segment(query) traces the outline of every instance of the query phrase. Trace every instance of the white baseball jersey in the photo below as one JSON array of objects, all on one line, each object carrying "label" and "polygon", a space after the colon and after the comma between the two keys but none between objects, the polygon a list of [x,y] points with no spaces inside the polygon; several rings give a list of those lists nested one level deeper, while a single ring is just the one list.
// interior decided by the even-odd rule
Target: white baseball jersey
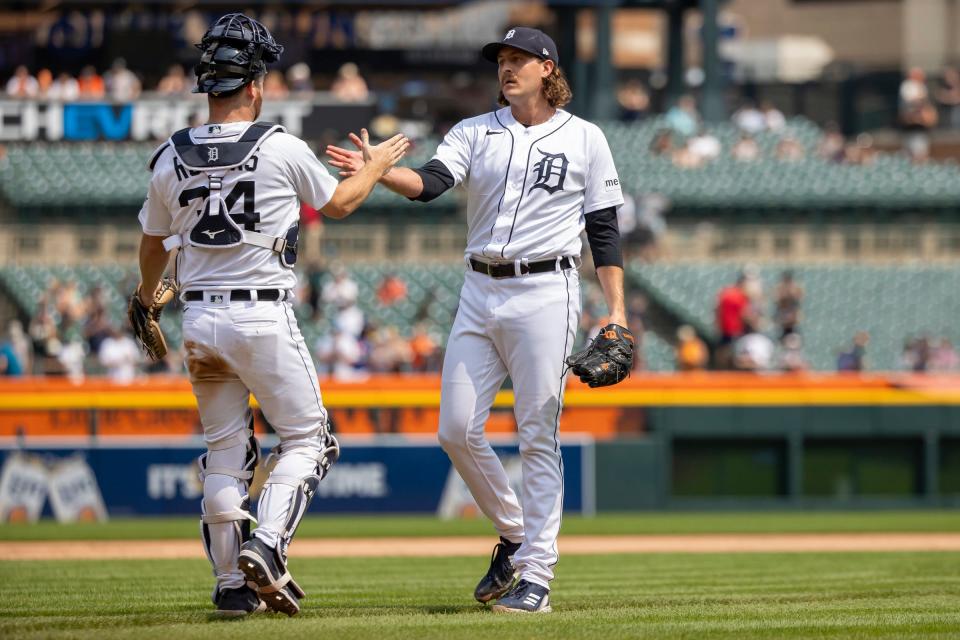
[{"label": "white baseball jersey", "polygon": [[468,192],[468,235],[466,255],[494,260],[539,259],[567,255],[580,255],[585,213],[624,204],[619,179],[607,141],[599,127],[560,109],[545,123],[527,127],[516,121],[508,107],[460,122],[448,132],[434,157],[446,166],[457,184],[464,184]]},{"label": "white baseball jersey", "polygon": [[[575,267],[560,268],[559,260],[555,270],[498,279],[468,269],[444,359],[438,438],[481,509],[505,539],[522,544],[512,560],[522,579],[548,587],[558,558],[557,539],[562,514],[563,470],[558,437],[566,373],[565,359],[571,352],[580,318],[580,279]],[[493,261],[536,260],[579,255],[586,214],[623,204],[619,180],[606,140],[598,127],[559,109],[547,122],[527,128],[514,119],[509,107],[461,122],[448,133],[435,156],[468,191],[468,227],[467,256]],[[523,485],[520,497],[514,492],[501,462],[483,435],[494,397],[508,374],[513,382],[514,406],[523,465]]]},{"label": "white baseball jersey", "polygon": [[[338,182],[303,141],[287,133],[277,132],[265,139],[260,148],[243,166],[226,172],[222,188],[223,198],[232,219],[243,229],[281,237],[299,220],[301,201],[319,210],[332,198]],[[185,242],[177,258],[177,276],[182,290],[211,288],[234,289],[293,289],[297,283],[293,270],[283,266],[275,251],[247,244],[226,248],[195,247]],[[166,144],[155,153],[148,195],[138,216],[144,233],[163,237],[188,233],[204,210],[207,176],[202,172],[188,171],[177,159],[170,145]],[[237,122],[219,125],[204,125],[190,130],[191,141],[195,143],[213,142],[224,143],[237,141],[251,123]]]}]

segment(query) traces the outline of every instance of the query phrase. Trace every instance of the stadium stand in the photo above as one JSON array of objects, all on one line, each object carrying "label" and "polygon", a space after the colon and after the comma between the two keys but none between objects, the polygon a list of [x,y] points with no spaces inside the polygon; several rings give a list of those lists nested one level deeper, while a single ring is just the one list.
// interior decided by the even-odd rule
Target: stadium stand
[{"label": "stadium stand", "polygon": [[[946,337],[956,343],[960,336],[955,320],[960,310],[960,300],[954,293],[960,285],[960,272],[949,266],[938,267],[914,265],[884,266],[834,265],[803,266],[797,265],[764,265],[757,268],[767,296],[761,313],[768,318],[772,313],[772,302],[769,295],[780,273],[788,267],[806,290],[799,332],[804,336],[806,354],[814,370],[832,370],[836,367],[837,351],[847,346],[857,331],[866,331],[871,338],[868,350],[869,368],[876,370],[893,370],[901,368],[900,355],[905,339],[923,333]],[[633,264],[628,269],[628,277],[653,300],[662,305],[684,322],[694,325],[702,335],[716,338],[714,311],[717,291],[734,281],[740,269],[737,265],[691,265]]]},{"label": "stadium stand", "polygon": [[[806,289],[799,332],[804,336],[806,356],[814,370],[834,370],[839,349],[845,348],[858,330],[870,333],[869,368],[875,370],[902,369],[901,350],[906,338],[926,333],[960,342],[955,320],[960,314],[960,300],[954,293],[960,286],[960,272],[950,267],[922,266],[790,265],[798,282]],[[379,327],[395,327],[401,336],[409,337],[417,323],[421,323],[444,344],[455,314],[464,269],[457,264],[402,266],[380,263],[347,266],[347,271],[358,287],[357,304],[369,324]],[[673,265],[635,263],[627,267],[628,289],[643,293],[682,323],[692,324],[701,335],[715,340],[714,309],[717,291],[734,280],[741,267],[735,264]],[[137,277],[133,266],[83,266],[71,267],[56,266],[6,267],[0,269],[0,284],[28,317],[36,313],[42,294],[54,280],[76,282],[81,296],[99,286],[104,292],[114,326],[123,326],[126,298]],[[660,332],[647,331],[643,338],[643,368],[652,371],[674,371],[673,335],[659,327]],[[297,307],[300,325],[310,348],[332,330],[338,309],[326,302],[316,315],[303,303]],[[384,278],[395,272],[407,285],[406,297],[389,307],[378,303],[376,290]],[[772,317],[772,288],[786,265],[771,264],[756,268],[767,294],[761,310],[763,317]],[[172,346],[180,347],[180,315],[177,311],[163,315],[162,324]],[[584,279],[584,297],[598,285]],[[764,330],[774,338],[777,329],[769,324]]]},{"label": "stadium stand", "polygon": [[[865,210],[937,210],[953,207],[960,198],[960,168],[954,163],[913,164],[906,156],[879,153],[869,165],[838,164],[814,155],[821,131],[814,123],[800,117],[789,120],[785,130],[804,148],[805,158],[793,161],[737,162],[727,153],[740,133],[731,122],[711,128],[724,150],[718,158],[696,169],[677,167],[669,157],[647,153],[655,136],[667,126],[663,118],[659,117],[637,124],[613,122],[601,123],[617,163],[622,183],[633,194],[659,193],[669,197],[674,209],[701,211],[736,210],[799,211],[848,209]],[[151,144],[10,144],[7,149],[8,163],[0,168],[0,194],[13,207],[66,206],[140,205],[146,189],[147,175],[144,167],[155,146]],[[420,139],[403,164],[417,167],[431,157],[440,139]],[[411,206],[407,200],[384,189],[376,189],[367,206],[382,209]],[[782,133],[766,131],[755,136],[763,158],[771,160]],[[439,199],[426,205],[426,211],[447,211],[459,204],[458,196]]]}]

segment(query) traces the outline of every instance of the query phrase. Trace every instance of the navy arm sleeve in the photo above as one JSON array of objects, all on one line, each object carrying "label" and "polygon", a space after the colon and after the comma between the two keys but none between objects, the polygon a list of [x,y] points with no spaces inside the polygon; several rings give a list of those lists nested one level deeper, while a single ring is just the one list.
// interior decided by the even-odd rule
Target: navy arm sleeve
[{"label": "navy arm sleeve", "polygon": [[586,214],[585,219],[586,232],[591,250],[595,267],[610,266],[618,266],[622,268],[623,263],[618,224],[616,212],[616,207],[612,206],[607,208]]},{"label": "navy arm sleeve", "polygon": [[454,186],[455,181],[453,176],[444,164],[439,160],[433,159],[421,167],[413,170],[421,177],[423,184],[423,190],[418,196],[409,199],[415,201],[428,202],[434,199],[449,189]]}]

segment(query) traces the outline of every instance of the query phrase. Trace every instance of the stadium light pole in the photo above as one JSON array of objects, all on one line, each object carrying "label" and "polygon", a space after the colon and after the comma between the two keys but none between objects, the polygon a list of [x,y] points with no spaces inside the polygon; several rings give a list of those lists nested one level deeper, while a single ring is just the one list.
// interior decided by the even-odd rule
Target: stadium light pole
[{"label": "stadium light pole", "polygon": [[723,99],[723,84],[718,47],[719,36],[718,13],[719,0],[700,0],[700,6],[703,24],[702,29],[702,41],[704,77],[701,110],[702,115],[705,121],[711,123],[718,123],[723,121],[726,117]]},{"label": "stadium light pole", "polygon": [[665,8],[668,20],[667,67],[668,76],[667,95],[667,105],[673,105],[685,91],[684,68],[684,19],[686,7],[681,3],[670,3]]},{"label": "stadium light pole", "polygon": [[616,93],[616,82],[612,58],[612,23],[613,7],[617,0],[606,0],[597,3],[594,13],[595,17],[596,42],[594,62],[593,95],[593,103],[590,116],[595,119],[608,120],[616,118],[617,114]]}]

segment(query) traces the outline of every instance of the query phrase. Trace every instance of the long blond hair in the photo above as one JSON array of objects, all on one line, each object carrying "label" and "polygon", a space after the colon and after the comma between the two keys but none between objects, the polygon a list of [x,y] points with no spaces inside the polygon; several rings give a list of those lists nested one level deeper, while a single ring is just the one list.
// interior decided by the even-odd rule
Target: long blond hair
[{"label": "long blond hair", "polygon": [[[572,92],[566,78],[559,65],[555,65],[553,70],[547,77],[543,79],[542,90],[545,98],[552,108],[559,108],[565,106],[572,100]],[[500,90],[497,101],[500,106],[508,106],[508,102]]]}]

